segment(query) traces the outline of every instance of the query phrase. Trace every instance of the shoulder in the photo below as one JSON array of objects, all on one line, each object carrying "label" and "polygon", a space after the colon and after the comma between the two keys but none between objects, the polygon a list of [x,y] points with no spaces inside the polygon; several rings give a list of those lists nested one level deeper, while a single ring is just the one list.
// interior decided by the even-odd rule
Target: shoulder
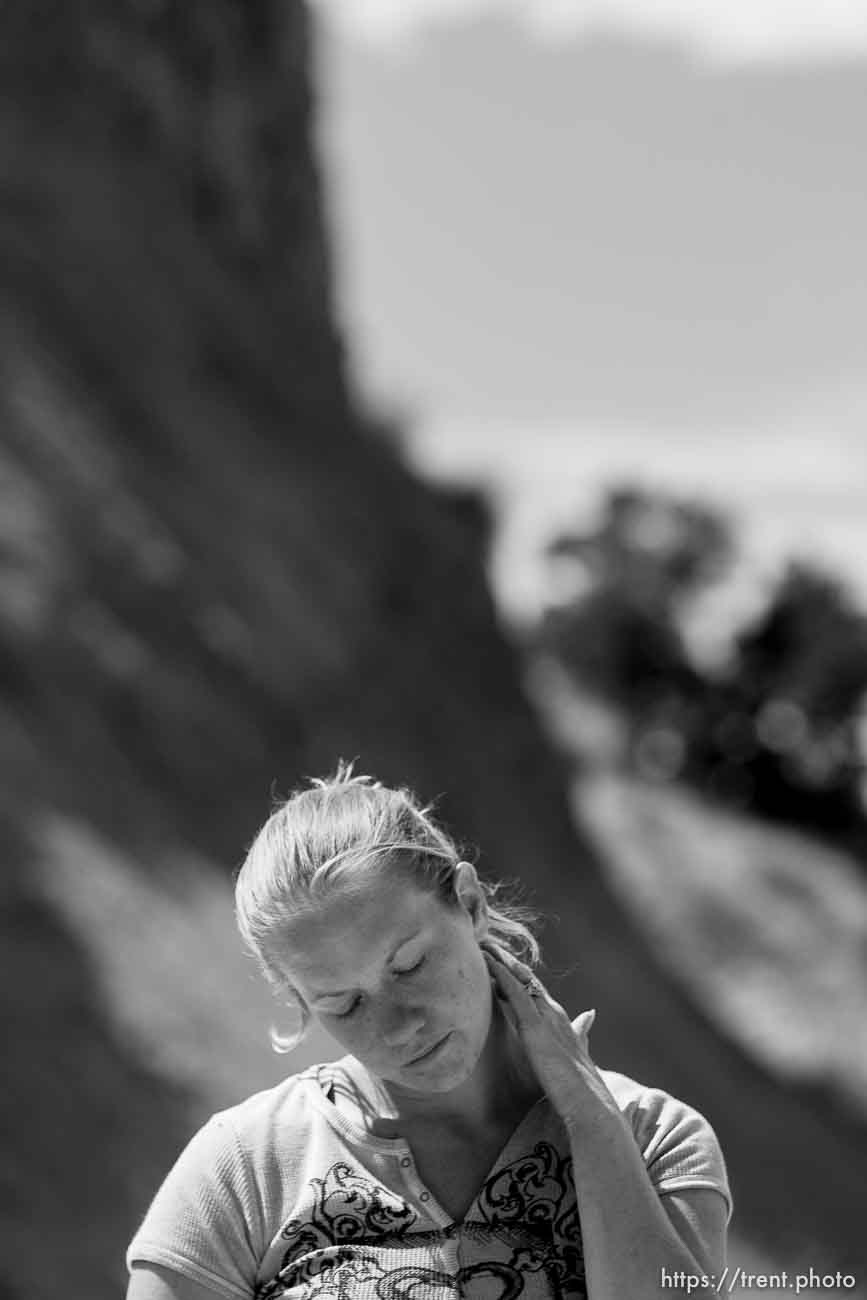
[{"label": "shoulder", "polygon": [[314,1067],[212,1115],[183,1148],[157,1191],[127,1253],[127,1263],[148,1262],[174,1268],[199,1281],[215,1277],[238,1284],[249,1281],[256,1258],[267,1244],[272,1209],[279,1206],[285,1172],[297,1164],[316,1124],[315,1094],[318,1089]]},{"label": "shoulder", "polygon": [[272,1087],[254,1094],[238,1103],[214,1113],[196,1132],[178,1157],[173,1171],[190,1173],[198,1167],[222,1181],[237,1177],[249,1163],[255,1164],[262,1153],[272,1151],[282,1153],[296,1141],[304,1142],[316,1114],[314,1101],[315,1075],[313,1069],[289,1077]]},{"label": "shoulder", "polygon": [[601,1068],[600,1073],[623,1115],[628,1119],[647,1160],[651,1160],[664,1148],[669,1150],[672,1144],[696,1135],[716,1141],[711,1125],[695,1107],[658,1087],[644,1084],[622,1073]]},{"label": "shoulder", "polygon": [[656,1146],[664,1135],[703,1125],[710,1129],[710,1125],[696,1108],[658,1087],[642,1083],[620,1072],[600,1068],[599,1072],[624,1116],[630,1119],[634,1131],[641,1133]]},{"label": "shoulder", "polygon": [[660,1193],[703,1187],[719,1191],[725,1198],[730,1219],[732,1210],[732,1201],[724,1158],[716,1133],[707,1118],[693,1106],[660,1088],[643,1084],[628,1076],[615,1071],[600,1069],[600,1074],[632,1131],[652,1181]]},{"label": "shoulder", "polygon": [[599,1072],[622,1112],[640,1122],[649,1120],[655,1123],[673,1124],[687,1116],[700,1114],[693,1107],[660,1088],[640,1082],[629,1076],[617,1071],[600,1068]]},{"label": "shoulder", "polygon": [[263,1143],[290,1140],[297,1133],[303,1136],[319,1113],[316,1103],[317,1094],[321,1092],[316,1080],[319,1067],[314,1066],[302,1072],[288,1077],[276,1085],[256,1093],[235,1104],[213,1114],[207,1124],[216,1132],[234,1135],[245,1149],[254,1150]]}]

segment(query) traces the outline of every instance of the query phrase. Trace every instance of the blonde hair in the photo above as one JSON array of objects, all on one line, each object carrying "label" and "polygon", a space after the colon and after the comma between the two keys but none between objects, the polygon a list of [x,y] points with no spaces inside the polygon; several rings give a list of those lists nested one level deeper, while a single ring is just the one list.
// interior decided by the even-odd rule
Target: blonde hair
[{"label": "blonde hair", "polygon": [[[386,787],[369,776],[353,774],[353,764],[341,760],[333,777],[312,779],[308,788],[297,790],[271,814],[256,836],[237,875],[235,894],[236,920],[243,939],[270,986],[300,1017],[300,1028],[293,1034],[280,1034],[272,1026],[271,1041],[277,1051],[288,1051],[300,1041],[310,1023],[310,1011],[284,971],[289,924],[312,912],[331,891],[351,892],[386,864],[401,869],[417,885],[436,894],[448,905],[456,905],[455,872],[461,857],[458,845],[433,818],[431,806],[422,806],[410,789]],[[480,880],[487,904],[490,937],[533,966],[540,960],[539,946],[530,926],[537,920],[530,910],[514,902],[493,902],[502,885]]]}]

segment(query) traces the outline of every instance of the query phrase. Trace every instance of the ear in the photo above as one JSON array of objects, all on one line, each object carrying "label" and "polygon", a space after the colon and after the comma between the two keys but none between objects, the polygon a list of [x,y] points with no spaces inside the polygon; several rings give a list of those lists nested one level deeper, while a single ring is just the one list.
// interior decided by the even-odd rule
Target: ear
[{"label": "ear", "polygon": [[454,881],[454,891],[459,903],[469,915],[472,921],[475,935],[479,939],[487,935],[489,927],[487,901],[474,866],[467,861],[461,861],[456,865]]}]

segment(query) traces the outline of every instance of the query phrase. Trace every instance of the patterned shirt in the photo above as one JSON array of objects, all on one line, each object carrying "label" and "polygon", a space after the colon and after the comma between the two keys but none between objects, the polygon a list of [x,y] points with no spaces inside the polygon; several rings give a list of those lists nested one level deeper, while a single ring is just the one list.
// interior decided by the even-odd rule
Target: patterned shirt
[{"label": "patterned shirt", "polygon": [[[231,1300],[454,1300],[586,1300],[581,1232],[567,1131],[544,1096],[529,1110],[502,1149],[461,1223],[453,1221],[420,1180],[409,1145],[402,1139],[373,1136],[334,1104],[334,1090],[346,1077],[344,1063],[315,1066],[212,1117],[186,1147],[159,1190],[127,1253],[127,1264],[150,1263],[167,1267]],[[715,1188],[732,1205],[724,1163],[713,1129],[697,1111],[657,1089],[645,1087],[620,1073],[599,1071],[631,1127],[650,1178],[659,1195],[686,1188]]]}]

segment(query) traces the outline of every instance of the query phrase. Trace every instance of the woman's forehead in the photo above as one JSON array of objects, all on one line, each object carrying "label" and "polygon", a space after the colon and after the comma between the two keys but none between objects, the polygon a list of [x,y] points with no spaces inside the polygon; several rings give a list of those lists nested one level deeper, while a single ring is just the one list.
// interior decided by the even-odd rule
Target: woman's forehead
[{"label": "woman's forehead", "polygon": [[389,960],[401,945],[430,924],[441,905],[433,894],[421,890],[413,883],[380,878],[348,893],[339,893],[326,898],[290,925],[287,934],[287,964],[292,973],[306,984],[329,987],[347,973],[357,974],[371,966]]}]

